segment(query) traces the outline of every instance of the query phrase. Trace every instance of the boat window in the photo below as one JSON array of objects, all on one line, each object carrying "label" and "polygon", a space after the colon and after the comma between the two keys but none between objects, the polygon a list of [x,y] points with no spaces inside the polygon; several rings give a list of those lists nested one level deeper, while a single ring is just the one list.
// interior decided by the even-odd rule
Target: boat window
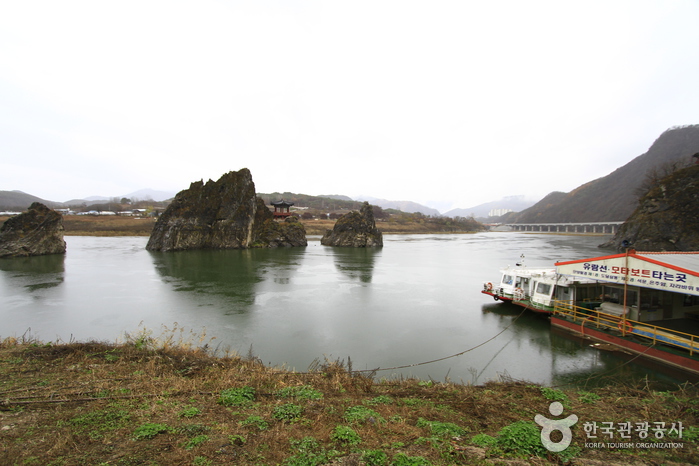
[{"label": "boat window", "polygon": [[603,292],[602,287],[596,284],[592,285],[585,284],[576,286],[576,301],[601,301]]},{"label": "boat window", "polygon": [[699,296],[687,295],[685,295],[683,303],[683,306],[686,307],[698,306],[699,304]]},{"label": "boat window", "polygon": [[513,277],[509,275],[504,275],[502,280],[503,284],[510,285],[512,285],[513,281]]},{"label": "boat window", "polygon": [[652,312],[656,311],[663,308],[665,303],[663,301],[663,294],[660,290],[644,289],[641,295],[641,309],[645,311]]},{"label": "boat window", "polygon": [[[605,302],[609,302],[617,304],[624,304],[624,291],[623,287],[619,287],[604,286],[603,301]],[[638,295],[637,290],[631,289],[627,289],[626,294],[626,302],[627,306],[636,306],[638,302]]]},{"label": "boat window", "polygon": [[542,283],[538,283],[536,289],[536,293],[542,294],[549,295],[551,291],[551,286],[550,284]]}]

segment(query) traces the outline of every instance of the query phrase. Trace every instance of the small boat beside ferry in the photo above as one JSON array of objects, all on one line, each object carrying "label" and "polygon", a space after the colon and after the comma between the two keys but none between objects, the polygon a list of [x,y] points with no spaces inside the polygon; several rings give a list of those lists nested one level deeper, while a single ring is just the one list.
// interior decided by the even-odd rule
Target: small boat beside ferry
[{"label": "small boat beside ferry", "polygon": [[497,301],[508,301],[539,313],[550,314],[554,311],[553,302],[557,300],[576,301],[575,299],[588,301],[598,290],[594,287],[596,281],[570,277],[558,274],[555,268],[530,268],[525,265],[523,255],[514,267],[508,266],[500,270],[500,281],[484,283],[482,293],[491,296]]}]

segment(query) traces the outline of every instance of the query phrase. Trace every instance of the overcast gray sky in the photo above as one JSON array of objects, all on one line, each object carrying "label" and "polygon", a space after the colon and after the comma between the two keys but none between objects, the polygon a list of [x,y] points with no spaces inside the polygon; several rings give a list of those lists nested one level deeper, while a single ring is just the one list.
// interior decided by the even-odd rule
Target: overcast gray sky
[{"label": "overcast gray sky", "polygon": [[143,188],[178,191],[199,179],[218,179],[224,172],[249,167],[258,192],[289,191],[310,194],[362,195],[424,203],[444,211],[523,193],[537,199],[552,191],[566,191],[607,174],[645,152],[661,133],[672,126],[699,123],[699,3],[695,0],[461,1],[172,1],[62,1],[1,0],[0,9],[0,190],[21,190],[56,202],[93,195],[118,196]]}]

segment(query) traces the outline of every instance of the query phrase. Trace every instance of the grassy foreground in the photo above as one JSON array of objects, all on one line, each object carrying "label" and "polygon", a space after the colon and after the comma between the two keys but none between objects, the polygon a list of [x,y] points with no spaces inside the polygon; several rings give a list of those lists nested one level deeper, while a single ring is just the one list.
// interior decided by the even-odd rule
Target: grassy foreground
[{"label": "grassy foreground", "polygon": [[[481,386],[413,380],[379,380],[351,370],[351,364],[335,361],[319,361],[306,374],[264,366],[255,357],[219,356],[172,338],[154,339],[144,332],[119,345],[94,342],[49,344],[7,338],[0,343],[0,465],[321,465],[356,465],[539,464],[619,465],[624,464],[697,464],[699,400],[693,387],[680,387],[674,392],[655,392],[648,388],[622,386],[584,391],[565,391],[519,382],[486,384]],[[633,431],[631,440],[609,439],[586,440],[584,424],[588,422],[647,422],[684,423],[682,438],[666,431],[664,439],[656,439],[652,431],[644,441]],[[550,453],[541,446],[540,427],[532,421],[537,413],[550,417],[548,410],[551,401],[562,402],[565,416],[575,413],[579,419],[573,429],[573,444],[561,453]],[[674,448],[598,448],[586,446],[586,442],[678,442]],[[551,439],[560,440],[560,433],[554,432]]]}]

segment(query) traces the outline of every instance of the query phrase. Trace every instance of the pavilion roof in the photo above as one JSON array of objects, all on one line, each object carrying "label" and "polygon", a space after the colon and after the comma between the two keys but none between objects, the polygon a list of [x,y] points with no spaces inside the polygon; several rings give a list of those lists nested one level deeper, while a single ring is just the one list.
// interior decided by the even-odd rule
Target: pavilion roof
[{"label": "pavilion roof", "polygon": [[271,202],[271,205],[279,207],[289,207],[294,205],[294,203],[292,202],[286,201],[282,199],[283,200],[275,201]]}]

